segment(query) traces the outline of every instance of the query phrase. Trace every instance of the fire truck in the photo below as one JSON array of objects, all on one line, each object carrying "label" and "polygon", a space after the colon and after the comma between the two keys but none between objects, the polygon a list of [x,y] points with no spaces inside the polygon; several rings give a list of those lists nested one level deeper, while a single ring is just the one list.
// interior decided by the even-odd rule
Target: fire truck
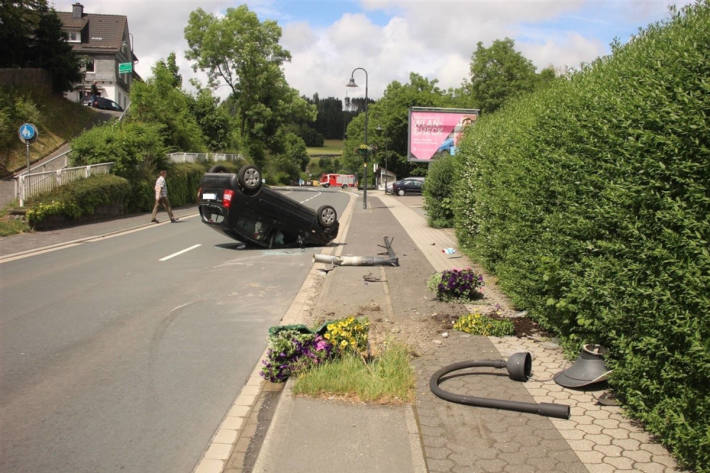
[{"label": "fire truck", "polygon": [[321,175],[320,180],[320,185],[324,187],[340,187],[344,189],[352,186],[356,186],[357,184],[355,175],[349,174],[335,174],[331,173]]}]

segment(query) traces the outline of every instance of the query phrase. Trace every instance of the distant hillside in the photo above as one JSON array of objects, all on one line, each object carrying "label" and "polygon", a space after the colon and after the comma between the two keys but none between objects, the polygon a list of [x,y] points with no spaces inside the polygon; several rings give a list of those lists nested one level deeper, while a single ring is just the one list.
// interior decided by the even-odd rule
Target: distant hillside
[{"label": "distant hillside", "polygon": [[30,146],[30,157],[32,162],[36,162],[95,124],[104,121],[112,116],[79,104],[71,102],[40,87],[22,87],[0,86],[0,155],[0,172],[6,176],[26,166],[26,146],[19,140],[18,131],[21,124],[29,120],[20,113],[19,116],[8,116],[7,106],[20,100],[36,107],[38,117],[33,124],[38,128],[39,139]]}]

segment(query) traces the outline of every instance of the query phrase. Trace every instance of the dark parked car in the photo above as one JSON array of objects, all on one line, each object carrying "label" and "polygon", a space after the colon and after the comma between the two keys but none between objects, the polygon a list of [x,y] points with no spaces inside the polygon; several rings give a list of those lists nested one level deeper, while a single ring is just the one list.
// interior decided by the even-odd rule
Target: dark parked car
[{"label": "dark parked car", "polygon": [[241,167],[236,174],[227,172],[223,166],[214,166],[203,176],[198,193],[199,211],[203,222],[215,230],[237,240],[267,248],[287,246],[324,246],[338,235],[339,224],[336,211],[331,205],[323,205],[316,211],[270,188],[262,182],[261,173],[257,167],[250,165]]},{"label": "dark parked car", "polygon": [[113,100],[107,99],[103,97],[95,97],[91,105],[96,108],[102,109],[122,112],[123,108],[115,102]]},{"label": "dark parked car", "polygon": [[410,177],[397,181],[392,184],[392,193],[397,195],[402,196],[409,194],[421,194],[423,188],[424,182],[424,178],[420,177]]}]

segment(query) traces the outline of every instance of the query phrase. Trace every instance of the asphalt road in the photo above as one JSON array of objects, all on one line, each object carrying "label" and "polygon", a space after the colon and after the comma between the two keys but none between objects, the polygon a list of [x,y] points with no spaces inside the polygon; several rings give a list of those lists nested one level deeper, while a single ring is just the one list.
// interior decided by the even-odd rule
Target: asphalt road
[{"label": "asphalt road", "polygon": [[[268,327],[277,324],[298,291],[312,264],[311,257],[317,248],[271,250],[239,249],[237,243],[205,227],[196,217],[173,224],[148,226],[134,231],[0,264],[0,472],[192,472],[223,416],[249,376],[264,349]],[[291,197],[315,207],[330,202],[341,215],[349,199],[343,192],[289,192]]]}]

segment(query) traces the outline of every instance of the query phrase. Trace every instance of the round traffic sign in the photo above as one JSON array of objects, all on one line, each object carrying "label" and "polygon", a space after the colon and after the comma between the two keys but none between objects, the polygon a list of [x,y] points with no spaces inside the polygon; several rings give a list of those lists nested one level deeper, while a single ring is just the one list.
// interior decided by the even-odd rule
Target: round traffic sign
[{"label": "round traffic sign", "polygon": [[23,143],[32,142],[37,138],[38,134],[37,128],[33,124],[29,123],[25,123],[19,127],[18,132],[20,139]]}]

